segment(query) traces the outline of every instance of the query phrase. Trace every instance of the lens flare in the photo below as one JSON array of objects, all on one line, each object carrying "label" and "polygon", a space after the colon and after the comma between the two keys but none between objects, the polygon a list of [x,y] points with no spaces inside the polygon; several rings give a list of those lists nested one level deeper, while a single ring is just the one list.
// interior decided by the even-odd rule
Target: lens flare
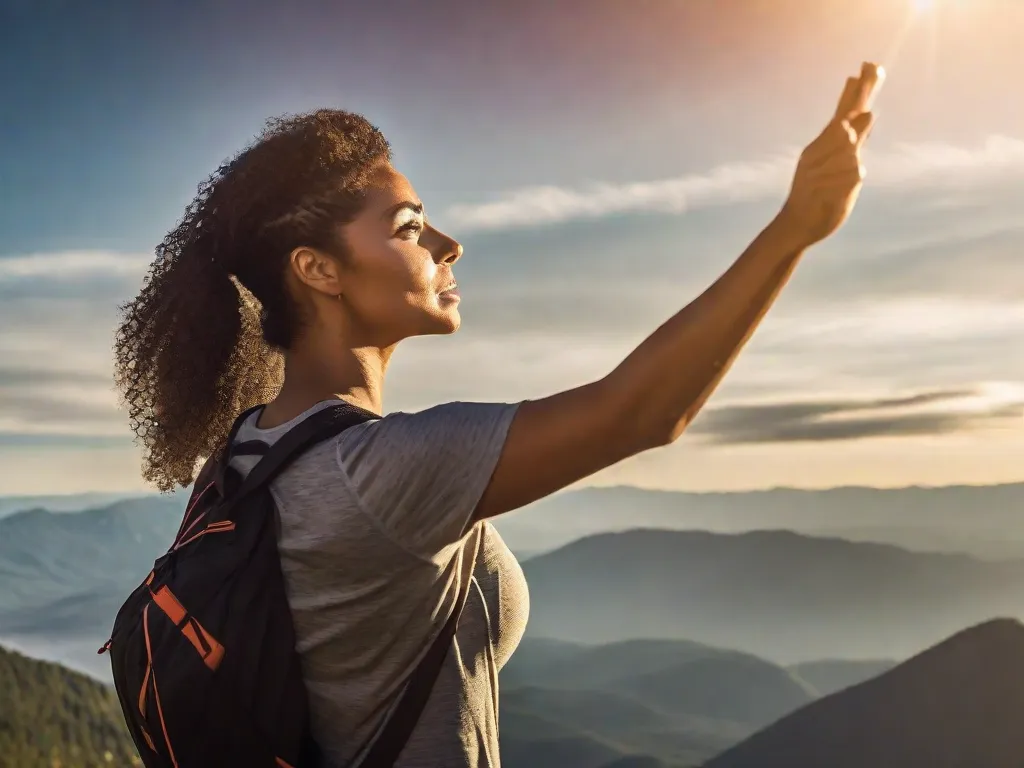
[{"label": "lens flare", "polygon": [[912,0],[914,10],[918,12],[926,12],[931,10],[935,7],[937,0]]}]

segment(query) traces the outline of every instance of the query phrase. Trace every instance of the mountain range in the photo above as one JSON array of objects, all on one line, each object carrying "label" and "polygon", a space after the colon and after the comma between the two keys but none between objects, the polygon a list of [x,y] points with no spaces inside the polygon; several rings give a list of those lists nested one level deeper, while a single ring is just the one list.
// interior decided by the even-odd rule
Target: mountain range
[{"label": "mountain range", "polygon": [[986,486],[913,487],[886,489],[847,487],[822,490],[777,489],[745,492],[699,493],[653,490],[630,487],[590,488],[561,492],[497,519],[495,524],[510,547],[517,553],[542,553],[592,534],[642,528],[677,530],[700,530],[722,533],[775,529],[850,540],[893,544],[913,551],[964,552],[985,559],[1024,558],[1024,528],[1018,524],[1024,507],[1024,483]]},{"label": "mountain range", "polygon": [[[900,664],[821,661],[783,669],[761,659],[687,642],[638,641],[585,648],[555,641],[526,641],[502,673],[502,755],[505,768],[673,768],[699,765],[703,768],[822,768],[918,768],[1020,768],[1024,754],[1024,733],[1017,720],[1024,707],[1024,625],[1012,619],[993,619],[961,631]],[[817,677],[827,688],[818,689],[801,675]]]},{"label": "mountain range", "polygon": [[[988,560],[969,555],[917,552],[895,546],[774,530],[729,534],[695,531],[637,529],[591,535],[523,561],[532,599],[527,635],[500,676],[502,757],[505,768],[689,768],[707,761],[708,768],[740,768],[774,764],[768,756],[786,753],[789,765],[917,765],[915,756],[929,755],[926,734],[963,721],[942,733],[943,754],[990,757],[997,762],[927,763],[931,765],[1011,765],[997,760],[1017,746],[999,707],[1020,709],[1015,686],[1024,691],[1024,628],[1012,620],[986,621],[992,617],[1020,615],[1024,560]],[[119,604],[173,538],[183,509],[181,497],[125,499],[77,514],[34,509],[0,518],[0,642],[36,656],[50,656],[109,680],[108,660],[95,655]],[[870,740],[880,751],[850,749],[847,742]],[[33,678],[63,680],[63,671],[33,673]],[[847,752],[868,761],[843,763],[833,757]],[[0,733],[13,728],[0,707]],[[77,696],[82,685],[73,674],[68,684]],[[975,700],[981,714],[960,711]],[[950,703],[959,695],[969,704]]]},{"label": "mountain range", "polygon": [[502,764],[509,768],[602,766],[612,759],[656,759],[667,765],[690,765],[709,758],[781,717],[828,693],[862,681],[893,665],[893,661],[859,665],[828,661],[817,662],[808,667],[829,687],[824,692],[802,677],[798,667],[787,669],[754,656],[685,641],[639,640],[596,646],[526,638],[500,675]]},{"label": "mountain range", "polygon": [[[638,641],[594,647],[542,640],[526,640],[500,675],[502,764],[508,768],[609,768],[613,766],[691,766],[725,750],[766,725],[823,695],[801,677],[797,669],[787,670],[751,656],[681,641]],[[27,768],[50,766],[56,756],[64,766],[105,766],[104,752],[110,751],[117,765],[126,765],[133,753],[110,687],[58,666],[0,649],[0,766]],[[828,675],[831,684],[847,674],[843,687],[860,682],[876,670],[839,663]],[[825,671],[832,662],[816,662],[815,668]]]},{"label": "mountain range", "polygon": [[[497,519],[495,523],[510,547],[522,557],[549,551],[588,535],[639,528],[704,531],[727,533],[775,529],[861,541],[894,544],[913,551],[964,552],[985,559],[1024,558],[1024,530],[1017,525],[1024,503],[1024,483],[998,485],[888,488],[846,487],[818,490],[785,488],[735,492],[691,492],[654,490],[631,487],[592,487],[561,492]],[[34,508],[65,512],[96,508],[129,498],[141,506],[170,499],[183,507],[188,488],[171,495],[84,494],[42,497],[0,497],[0,517]]]},{"label": "mountain range", "polygon": [[[782,764],[790,768],[891,768],[926,765],[930,768],[1019,768],[1024,738],[1016,718],[1024,706],[1024,626],[1013,620],[992,620],[959,633],[903,663],[876,674],[880,666],[826,661],[785,669],[748,655],[680,641],[637,641],[589,647],[548,640],[526,640],[501,675],[501,763],[507,768],[758,768]],[[0,649],[0,766],[22,768],[138,765],[110,688],[61,667]],[[800,676],[809,669],[838,689],[826,694]]]},{"label": "mountain range", "polygon": [[90,493],[25,496],[0,496],[0,518],[16,512],[20,512],[32,509],[45,509],[52,512],[78,512],[82,510],[101,507],[121,500],[137,498],[154,498],[150,495],[141,495],[137,493],[107,493],[96,492]]},{"label": "mountain range", "polygon": [[591,643],[604,643],[635,638],[680,638],[743,651],[789,664],[821,657],[850,659],[905,658],[964,628],[996,616],[1015,617],[1024,614],[1024,560],[987,562],[966,555],[911,552],[894,546],[809,537],[789,532],[771,531],[729,535],[686,531],[638,530],[591,536],[523,563],[532,598],[527,635]]},{"label": "mountain range", "polygon": [[144,576],[156,556],[168,546],[180,522],[182,510],[178,499],[155,497],[118,501],[106,506],[75,513],[56,513],[43,509],[34,509],[10,515],[0,520],[0,606],[1,626],[8,631],[26,631],[77,628],[92,615],[97,602],[109,591],[118,591]]},{"label": "mountain range", "polygon": [[36,508],[14,513],[0,519],[0,643],[34,656],[61,662],[102,679],[109,678],[109,660],[95,654],[96,647],[107,638],[115,613],[131,589],[145,576],[156,557],[166,549],[179,526],[184,504],[180,498],[157,496],[119,500],[109,505],[76,513],[57,512]]},{"label": "mountain range", "polygon": [[[1020,616],[1024,607],[1024,560],[989,561],[962,554],[916,552],[890,545],[809,536],[785,531],[756,531],[739,534],[649,529],[592,535],[523,562],[532,597],[527,635],[596,644],[633,639],[684,639],[736,650],[787,664],[822,658],[857,660],[905,658],[972,624],[997,616]],[[0,635],[22,648],[82,637],[83,648],[105,637],[116,609],[171,541],[179,523],[183,501],[175,496],[124,500],[76,514],[29,510],[0,519]]]}]

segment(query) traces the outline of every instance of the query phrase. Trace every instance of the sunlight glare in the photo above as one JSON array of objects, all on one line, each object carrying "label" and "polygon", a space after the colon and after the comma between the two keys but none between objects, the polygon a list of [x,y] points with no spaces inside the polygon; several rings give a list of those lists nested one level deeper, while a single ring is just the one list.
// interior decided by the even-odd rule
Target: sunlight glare
[{"label": "sunlight glare", "polygon": [[937,0],[911,0],[915,11],[924,13],[931,10],[935,7]]}]

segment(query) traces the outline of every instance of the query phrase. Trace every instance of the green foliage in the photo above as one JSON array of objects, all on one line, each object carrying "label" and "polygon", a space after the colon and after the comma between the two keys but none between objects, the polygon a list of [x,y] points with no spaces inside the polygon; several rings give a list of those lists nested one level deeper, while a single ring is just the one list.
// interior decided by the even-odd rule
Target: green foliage
[{"label": "green foliage", "polygon": [[55,664],[33,660],[0,648],[0,768],[124,768],[141,765],[125,725],[115,693],[107,686]]}]

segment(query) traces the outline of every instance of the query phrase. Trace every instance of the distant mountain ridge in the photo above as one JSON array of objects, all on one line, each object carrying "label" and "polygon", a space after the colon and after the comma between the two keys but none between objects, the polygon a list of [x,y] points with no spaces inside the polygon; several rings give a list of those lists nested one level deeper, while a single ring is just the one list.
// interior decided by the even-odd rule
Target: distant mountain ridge
[{"label": "distant mountain ridge", "polygon": [[[583,536],[640,527],[732,533],[752,530],[781,529],[816,535],[893,544],[916,551],[958,551],[984,558],[1024,558],[1024,531],[1015,526],[1024,507],[1024,482],[997,485],[884,488],[854,486],[817,490],[786,488],[730,492],[693,492],[644,489],[630,486],[590,487],[555,494],[494,521],[512,550],[522,553],[539,553],[557,548]],[[52,496],[0,496],[0,517],[30,509],[69,512],[105,506],[116,501],[130,500],[141,509],[149,502],[173,498],[183,505],[189,488],[167,496],[152,494],[76,494]]]},{"label": "distant mountain ridge", "polygon": [[155,494],[133,493],[112,493],[95,492],[89,493],[42,495],[0,496],[0,519],[16,512],[22,512],[30,510],[46,510],[52,512],[77,512],[87,509],[97,508],[128,499],[145,499],[158,498]]},{"label": "distant mountain ridge", "polygon": [[788,664],[821,657],[843,659],[905,658],[966,627],[996,616],[1016,616],[1024,612],[1024,561],[986,562],[966,555],[917,553],[886,545],[859,543],[774,531],[727,535],[713,533],[640,529],[621,533],[594,535],[523,563],[531,594],[530,636],[601,644],[634,638],[685,638],[718,647],[729,647]]},{"label": "distant mountain ridge", "polygon": [[[533,604],[527,632],[532,636],[601,642],[638,638],[686,639],[732,648],[788,664],[815,659],[904,658],[964,627],[997,615],[1017,616],[1022,606],[1016,601],[1024,584],[1024,561],[985,562],[966,555],[911,552],[898,547],[768,530],[729,535],[705,532],[639,529],[620,533],[595,534],[524,562]],[[106,507],[75,514],[28,511],[0,519],[0,636],[79,635],[101,640],[118,605],[170,543],[180,521],[184,497],[158,497],[123,500]]]},{"label": "distant mountain ridge", "polygon": [[[72,661],[76,667],[105,676],[110,664],[90,653],[108,634],[116,610],[130,591],[146,575],[154,560],[169,546],[180,522],[184,500],[172,496],[119,500],[104,507],[73,513],[28,510],[0,518],[0,639],[26,649],[39,649],[39,654],[60,661]],[[67,655],[71,638],[80,638],[81,650]]]},{"label": "distant mountain ridge", "polygon": [[[794,672],[751,655],[681,640],[636,640],[596,646],[526,637],[500,675],[502,756],[506,768],[585,768],[605,765],[612,749],[626,765],[691,766],[708,759],[786,715],[817,700],[821,694]],[[859,683],[874,674],[875,666],[841,664],[837,670],[824,660],[814,665],[835,675],[842,671],[845,685]]]},{"label": "distant mountain ridge", "polygon": [[559,493],[494,521],[513,552],[539,552],[552,550],[584,536],[643,527],[673,530],[701,530],[724,533],[772,529],[794,531],[814,536],[831,536],[852,540],[894,544],[915,551],[966,552],[982,558],[1024,558],[1024,530],[1017,524],[1024,509],[1024,483],[983,486],[912,487],[889,489],[843,487],[824,490],[777,489],[742,492],[703,493],[641,489],[633,487],[593,487]]}]

